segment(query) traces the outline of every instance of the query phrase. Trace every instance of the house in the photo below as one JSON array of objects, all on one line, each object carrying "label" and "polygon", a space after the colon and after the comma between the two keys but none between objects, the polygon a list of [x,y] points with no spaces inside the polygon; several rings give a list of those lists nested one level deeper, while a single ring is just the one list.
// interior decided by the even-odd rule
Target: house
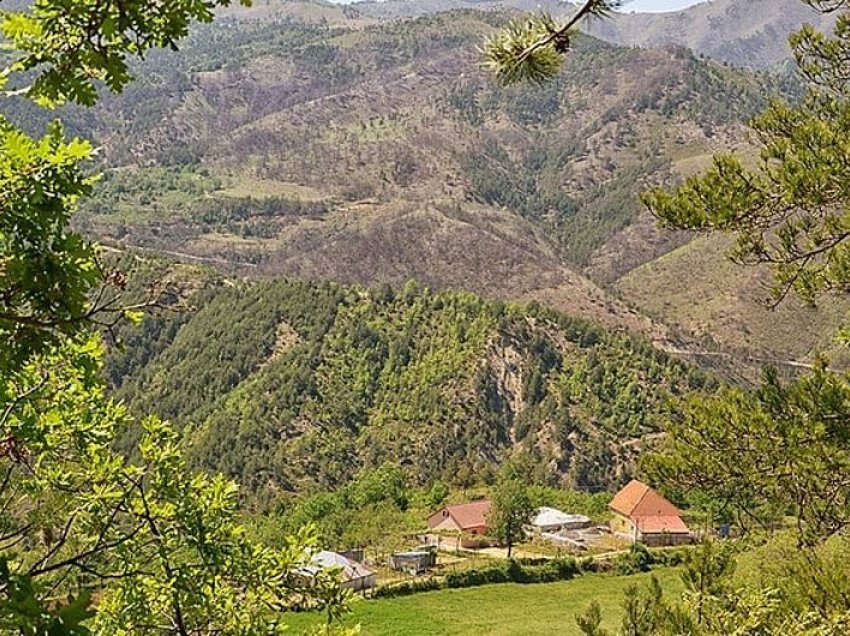
[{"label": "house", "polygon": [[648,486],[637,480],[633,480],[617,493],[609,505],[612,514],[611,529],[613,533],[635,542],[640,542],[650,546],[665,546],[686,544],[691,541],[690,531],[682,519],[682,513],[671,503]]},{"label": "house", "polygon": [[436,565],[436,551],[429,547],[429,549],[409,551],[396,553],[391,556],[389,562],[391,568],[397,571],[402,571],[414,575],[424,574],[428,568]]},{"label": "house", "polygon": [[307,569],[310,573],[315,575],[320,570],[334,569],[339,571],[343,587],[356,591],[360,591],[374,587],[377,583],[377,575],[361,563],[348,558],[339,553],[323,550],[314,555],[311,560],[311,564]]},{"label": "house", "polygon": [[453,544],[457,547],[469,548],[480,547],[487,545],[486,535],[488,530],[487,517],[491,508],[491,500],[481,500],[465,504],[449,505],[437,511],[428,518],[429,533],[428,537],[429,543],[438,545]]},{"label": "house", "polygon": [[568,514],[556,509],[548,507],[542,507],[537,509],[528,526],[528,529],[531,534],[540,535],[543,533],[553,533],[570,530],[576,530],[586,528],[592,524],[591,519],[582,515]]}]

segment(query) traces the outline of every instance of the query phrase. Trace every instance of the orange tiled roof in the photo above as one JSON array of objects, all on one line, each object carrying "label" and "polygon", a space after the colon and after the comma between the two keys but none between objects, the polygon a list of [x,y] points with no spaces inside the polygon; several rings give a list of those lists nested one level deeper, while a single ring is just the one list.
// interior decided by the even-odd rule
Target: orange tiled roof
[{"label": "orange tiled roof", "polygon": [[617,493],[609,505],[612,510],[633,519],[651,517],[681,517],[681,512],[675,506],[644,483],[637,480],[633,480]]}]

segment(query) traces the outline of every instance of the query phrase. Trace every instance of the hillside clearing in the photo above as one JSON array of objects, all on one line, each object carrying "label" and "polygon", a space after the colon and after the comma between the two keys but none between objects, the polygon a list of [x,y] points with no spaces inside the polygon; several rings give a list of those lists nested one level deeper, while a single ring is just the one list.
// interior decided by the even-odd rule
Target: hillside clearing
[{"label": "hillside clearing", "polygon": [[[606,629],[614,629],[619,625],[624,590],[630,584],[646,584],[649,580],[649,574],[630,576],[587,575],[571,581],[533,585],[505,584],[422,593],[400,598],[354,602],[346,624],[361,624],[363,636],[435,636],[487,634],[491,636],[550,635],[566,636],[581,635],[574,619],[595,599],[600,605]],[[677,593],[681,588],[677,570],[667,569],[655,572],[667,593]],[[295,615],[289,621],[296,634],[317,623],[318,615]]]}]

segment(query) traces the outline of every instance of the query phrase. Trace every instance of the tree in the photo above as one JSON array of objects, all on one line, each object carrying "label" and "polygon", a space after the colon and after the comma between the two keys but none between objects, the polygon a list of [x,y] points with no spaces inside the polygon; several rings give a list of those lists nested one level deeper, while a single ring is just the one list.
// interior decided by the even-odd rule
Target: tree
[{"label": "tree", "polygon": [[811,373],[783,386],[773,372],[766,373],[762,386],[754,392],[729,387],[711,396],[696,396],[683,400],[681,414],[667,425],[666,437],[660,450],[644,458],[643,465],[654,479],[685,492],[696,489],[737,512],[744,525],[765,524],[788,511],[796,516],[799,545],[817,545],[850,525],[850,376],[830,372],[821,364]]},{"label": "tree", "polygon": [[598,601],[594,600],[588,607],[584,615],[576,615],[576,622],[582,634],[586,636],[609,636],[609,632],[600,626],[602,622],[601,608]]},{"label": "tree", "polygon": [[[123,275],[105,271],[96,247],[68,228],[76,201],[89,193],[92,181],[83,168],[92,151],[86,141],[66,140],[58,123],[41,139],[32,139],[5,118],[0,122],[0,389],[0,630],[24,634],[268,634],[283,631],[283,611],[307,607],[325,609],[332,619],[344,608],[345,596],[331,574],[304,575],[315,542],[310,530],[289,538],[281,550],[249,542],[239,522],[236,485],[222,478],[189,473],[176,432],[155,417],[137,423],[105,394],[100,338],[94,329],[135,315],[135,308],[122,304]],[[156,46],[175,46],[192,19],[207,20],[228,1],[34,0],[27,12],[2,12],[2,33],[13,51],[13,61],[1,76],[11,91],[45,105],[71,101],[88,106],[96,100],[98,81],[117,91],[129,81],[128,59]],[[119,433],[132,425],[144,431],[133,462],[112,449]],[[22,76],[32,83],[20,87]]]},{"label": "tree", "polygon": [[[679,598],[667,597],[655,576],[646,587],[631,586],[626,592],[624,602],[624,616],[619,634],[623,636],[675,636],[681,634],[696,636],[725,636],[732,634],[751,636],[765,636],[775,634],[788,634],[796,636],[838,636],[845,633],[850,625],[850,614],[827,604],[815,611],[800,612],[787,600],[785,587],[789,581],[782,580],[772,587],[737,587],[732,579],[734,560],[728,547],[709,542],[701,545],[687,557],[681,576],[685,591]],[[607,633],[600,629],[598,609],[591,606],[584,615],[576,618],[581,631],[588,636],[601,636]]]},{"label": "tree", "polygon": [[492,506],[488,519],[489,532],[496,538],[504,542],[507,548],[507,557],[511,558],[513,545],[523,536],[524,527],[529,521],[534,509],[525,483],[517,479],[509,478],[502,478],[496,486],[492,498]]},{"label": "tree", "polygon": [[530,16],[510,22],[507,27],[486,41],[483,50],[485,65],[491,69],[504,84],[511,84],[524,81],[544,83],[554,77],[561,67],[563,54],[569,51],[572,39],[579,24],[584,19],[605,17],[622,4],[622,0],[585,0],[564,24],[559,24],[547,15]]},{"label": "tree", "polygon": [[704,174],[688,178],[683,185],[671,191],[659,188],[643,194],[643,201],[665,226],[701,231],[720,231],[737,237],[729,257],[743,264],[769,264],[774,274],[777,302],[792,290],[811,303],[821,293],[828,290],[846,292],[850,283],[850,250],[847,240],[850,235],[850,180],[848,174],[850,147],[850,77],[847,73],[847,60],[850,55],[850,4],[845,0],[807,0],[808,4],[824,12],[839,12],[832,38],[807,26],[790,37],[799,73],[807,89],[803,101],[795,106],[774,98],[767,109],[750,123],[752,141],[759,152],[757,166],[749,169],[741,157],[732,153],[715,156],[713,166]]}]

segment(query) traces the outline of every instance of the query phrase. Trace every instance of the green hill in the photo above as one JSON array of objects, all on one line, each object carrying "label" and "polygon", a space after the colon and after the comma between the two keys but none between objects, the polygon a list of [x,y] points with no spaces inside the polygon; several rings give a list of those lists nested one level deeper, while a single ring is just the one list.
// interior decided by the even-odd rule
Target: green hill
[{"label": "green hill", "polygon": [[176,422],[186,433],[196,464],[234,476],[252,491],[291,492],[339,486],[361,469],[392,461],[406,468],[414,482],[425,484],[437,479],[456,484],[464,473],[484,476],[515,452],[529,453],[539,481],[598,490],[618,483],[631,468],[644,436],[655,432],[670,407],[669,398],[705,384],[705,376],[635,337],[606,330],[535,305],[523,306],[483,300],[463,291],[433,293],[410,282],[398,291],[279,281],[234,284],[224,281],[191,293],[195,311],[149,319],[111,357],[109,371],[115,394],[140,413],[153,411]]}]

